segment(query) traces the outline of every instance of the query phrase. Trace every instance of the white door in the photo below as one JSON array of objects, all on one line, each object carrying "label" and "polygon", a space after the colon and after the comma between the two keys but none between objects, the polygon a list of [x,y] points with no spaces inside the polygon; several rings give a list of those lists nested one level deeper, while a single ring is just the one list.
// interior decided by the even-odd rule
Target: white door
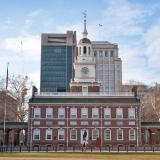
[{"label": "white door", "polygon": [[81,144],[84,145],[85,143],[85,147],[88,143],[88,130],[86,129],[82,129],[81,132]]}]

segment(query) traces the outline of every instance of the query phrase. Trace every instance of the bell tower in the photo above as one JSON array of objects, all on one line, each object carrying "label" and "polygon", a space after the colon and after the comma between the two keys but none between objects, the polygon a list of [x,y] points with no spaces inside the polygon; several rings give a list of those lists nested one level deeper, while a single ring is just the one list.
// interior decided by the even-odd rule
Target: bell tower
[{"label": "bell tower", "polygon": [[70,83],[70,88],[71,92],[99,92],[99,88],[100,84],[95,80],[95,58],[93,54],[91,41],[87,38],[88,32],[87,33],[86,22],[86,13],[84,13],[84,30],[82,33],[82,40],[81,38],[78,44],[78,54],[74,61],[74,66],[75,74],[74,81]]}]

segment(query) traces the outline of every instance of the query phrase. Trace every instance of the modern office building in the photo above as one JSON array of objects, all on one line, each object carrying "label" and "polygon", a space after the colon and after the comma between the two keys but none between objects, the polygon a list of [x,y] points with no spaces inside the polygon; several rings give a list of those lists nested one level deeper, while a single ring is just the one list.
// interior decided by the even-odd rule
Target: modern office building
[{"label": "modern office building", "polygon": [[96,73],[96,81],[100,82],[101,84],[100,91],[103,92],[117,92],[121,91],[122,81],[122,62],[120,57],[119,59],[118,50],[118,45],[116,44],[105,41],[92,41],[92,48],[95,58],[96,66],[96,70],[95,75]]},{"label": "modern office building", "polygon": [[41,92],[64,92],[69,91],[69,82],[70,82],[73,75],[73,65],[74,53],[76,53],[76,32],[71,31],[67,31],[67,33],[65,34],[42,34],[41,41],[41,71],[40,84],[40,88]]}]

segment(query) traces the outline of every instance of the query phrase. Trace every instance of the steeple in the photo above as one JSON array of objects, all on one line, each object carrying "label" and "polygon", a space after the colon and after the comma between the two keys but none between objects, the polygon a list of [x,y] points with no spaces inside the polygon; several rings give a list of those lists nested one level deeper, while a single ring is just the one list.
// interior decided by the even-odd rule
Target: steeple
[{"label": "steeple", "polygon": [[83,38],[87,38],[88,33],[86,27],[86,15],[87,17],[86,11],[83,12],[84,18],[84,31],[82,32]]}]

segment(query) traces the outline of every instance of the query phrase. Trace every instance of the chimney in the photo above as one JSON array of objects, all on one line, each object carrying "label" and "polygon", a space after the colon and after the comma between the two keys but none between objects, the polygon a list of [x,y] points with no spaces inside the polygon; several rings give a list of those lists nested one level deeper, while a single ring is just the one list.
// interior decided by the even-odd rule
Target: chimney
[{"label": "chimney", "polygon": [[36,95],[34,94],[38,92],[38,89],[34,86],[32,86],[32,97],[33,97]]},{"label": "chimney", "polygon": [[135,97],[137,97],[137,86],[133,86],[132,91],[133,92]]}]

